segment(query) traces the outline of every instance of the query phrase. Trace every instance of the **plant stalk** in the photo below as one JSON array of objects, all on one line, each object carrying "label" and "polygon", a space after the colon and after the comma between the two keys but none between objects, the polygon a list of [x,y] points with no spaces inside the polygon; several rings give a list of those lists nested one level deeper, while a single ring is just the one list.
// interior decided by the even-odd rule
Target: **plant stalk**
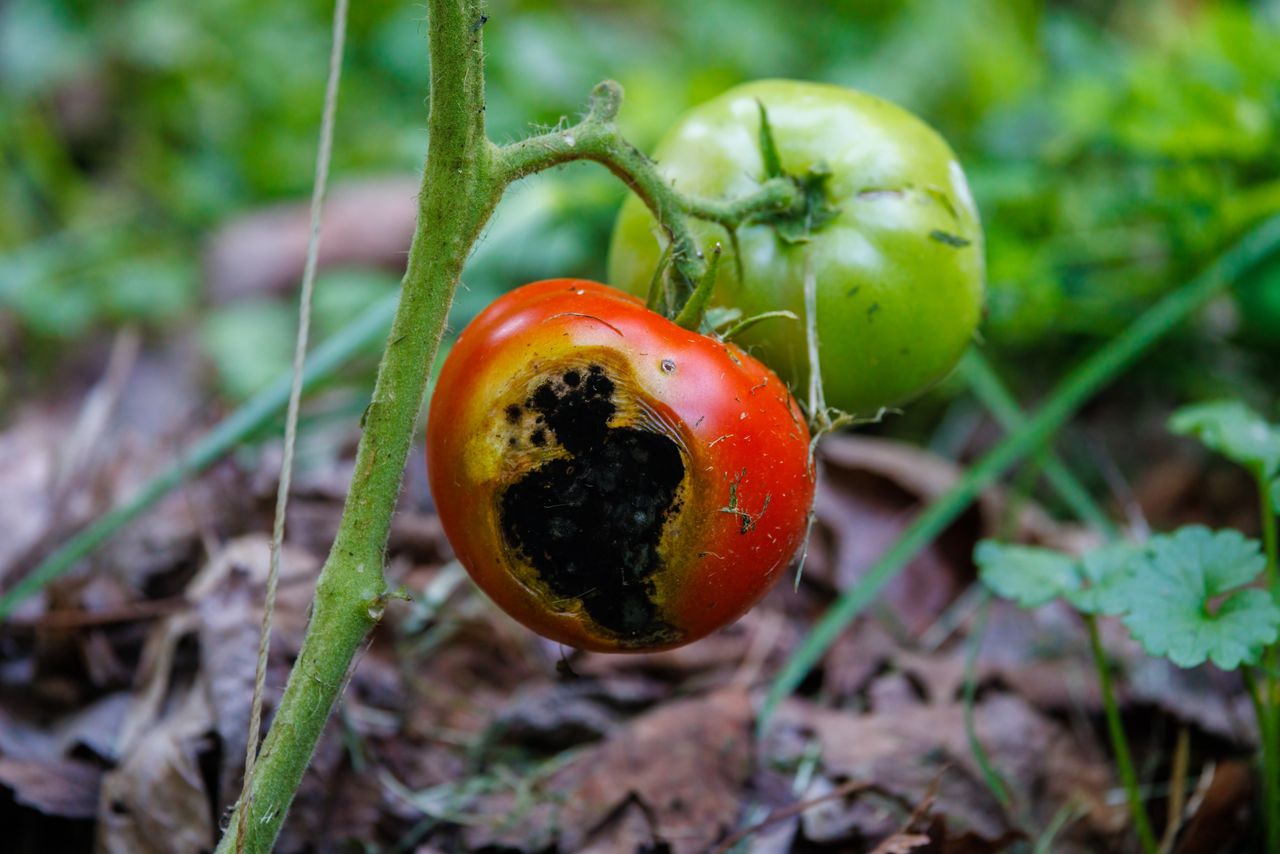
[{"label": "plant stalk", "polygon": [[756,192],[735,201],[716,201],[691,198],[679,194],[657,170],[654,162],[618,133],[614,122],[622,97],[621,86],[610,79],[599,84],[592,93],[591,108],[584,120],[568,129],[542,134],[504,146],[501,152],[507,182],[571,161],[590,160],[603,164],[640,197],[669,237],[671,263],[687,285],[681,303],[706,276],[707,262],[699,248],[688,221],[690,217],[713,221],[731,231],[750,217],[763,213],[797,209],[805,202],[795,183],[782,177],[764,180]]},{"label": "plant stalk", "polygon": [[310,624],[247,788],[248,805],[242,840],[236,827],[230,827],[218,846],[219,854],[269,851],[359,650],[381,616],[387,595],[383,564],[390,523],[430,373],[463,265],[507,185],[523,176],[574,160],[590,159],[604,164],[646,202],[672,237],[673,260],[689,283],[701,280],[707,264],[697,246],[687,219],[705,214],[730,227],[761,211],[783,210],[802,201],[789,181],[769,181],[744,199],[710,203],[687,199],[667,184],[651,161],[621,136],[612,122],[623,96],[619,85],[608,80],[595,88],[588,117],[576,127],[497,148],[485,137],[482,30],[487,19],[484,0],[431,0],[429,11],[431,74],[429,142],[417,223],[402,289],[357,450],[353,479],[334,544],[318,579]]},{"label": "plant stalk", "polygon": [[400,300],[380,367],[357,453],[353,479],[334,544],[318,579],[310,624],[247,789],[249,801],[243,841],[233,825],[224,836],[217,851],[269,852],[357,653],[381,615],[385,599],[384,550],[417,417],[463,263],[502,191],[491,175],[491,147],[484,134],[482,48],[483,0],[435,0],[429,8],[431,62],[430,135],[419,215]]},{"label": "plant stalk", "polygon": [[[1280,658],[1276,644],[1271,644],[1264,652],[1265,696],[1260,699],[1255,698],[1255,712],[1258,717],[1259,735],[1262,740],[1262,771],[1264,779],[1264,822],[1266,827],[1267,851],[1273,854],[1280,854],[1280,684],[1276,673]],[[1274,599],[1280,593],[1277,589],[1277,519],[1271,502],[1270,487],[1265,467],[1258,465],[1253,468],[1259,499],[1260,524],[1266,558],[1265,578],[1267,587]],[[1252,690],[1257,693],[1256,684]]]},{"label": "plant stalk", "polygon": [[1146,854],[1157,854],[1159,846],[1140,794],[1138,782],[1120,712],[1115,697],[1107,659],[1101,640],[1096,617],[1091,614],[1083,614],[1088,631],[1092,654],[1099,681],[1110,740],[1116,756],[1116,764],[1125,789],[1130,810],[1141,845]]},{"label": "plant stalk", "polygon": [[1276,768],[1280,763],[1280,741],[1275,719],[1269,712],[1270,707],[1264,702],[1258,682],[1252,668],[1245,666],[1240,670],[1256,716],[1262,750],[1264,823],[1266,838],[1266,851],[1273,854],[1280,851],[1280,822],[1276,821],[1275,807],[1278,797]]}]

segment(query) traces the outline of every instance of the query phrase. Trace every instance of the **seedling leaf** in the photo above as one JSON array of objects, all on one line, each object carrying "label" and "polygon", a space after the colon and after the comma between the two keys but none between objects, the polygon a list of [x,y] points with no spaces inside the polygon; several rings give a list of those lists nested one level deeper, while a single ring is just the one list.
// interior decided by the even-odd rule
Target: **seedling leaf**
[{"label": "seedling leaf", "polygon": [[1280,468],[1280,430],[1242,402],[1233,399],[1188,406],[1179,410],[1170,418],[1169,427],[1172,432],[1196,437],[1209,448],[1246,467],[1259,468],[1269,474]]},{"label": "seedling leaf", "polygon": [[1041,548],[1004,544],[984,539],[975,548],[974,559],[979,568],[981,581],[996,594],[1027,608],[1038,607],[1058,597],[1079,591],[1082,585],[1081,573],[1074,559],[1054,551]]},{"label": "seedling leaf", "polygon": [[1124,613],[1128,609],[1130,601],[1130,589],[1135,568],[1143,557],[1141,547],[1127,543],[1117,543],[1096,549],[1085,555],[1079,562],[1079,567],[1087,586],[1066,595],[1067,600],[1078,610],[1084,613],[1102,615],[1116,615]]},{"label": "seedling leaf", "polygon": [[1146,558],[1136,562],[1128,589],[1128,611],[1123,623],[1149,654],[1166,657],[1180,667],[1194,667],[1209,659],[1226,671],[1257,662],[1263,647],[1275,641],[1280,627],[1280,611],[1269,592],[1241,588],[1255,580],[1266,564],[1258,543],[1233,530],[1215,532],[1201,526],[1187,526],[1171,534],[1155,536],[1149,543]]}]

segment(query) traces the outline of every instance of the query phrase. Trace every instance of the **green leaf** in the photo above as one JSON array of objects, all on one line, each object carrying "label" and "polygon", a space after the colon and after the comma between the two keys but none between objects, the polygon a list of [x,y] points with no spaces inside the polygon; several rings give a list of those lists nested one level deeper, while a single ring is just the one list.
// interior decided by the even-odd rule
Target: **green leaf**
[{"label": "green leaf", "polygon": [[1130,601],[1130,587],[1135,568],[1144,556],[1141,547],[1127,543],[1118,543],[1096,549],[1085,555],[1079,563],[1079,567],[1087,583],[1083,589],[1066,593],[1066,598],[1078,610],[1084,613],[1106,615],[1120,615],[1128,609]]},{"label": "green leaf", "polygon": [[1270,485],[1272,506],[1275,513],[1280,514],[1280,475],[1272,480]]},{"label": "green leaf", "polygon": [[1136,563],[1128,588],[1129,611],[1124,618],[1125,625],[1149,654],[1166,657],[1180,667],[1194,667],[1209,659],[1225,671],[1257,661],[1264,646],[1275,641],[1280,630],[1280,611],[1271,595],[1259,589],[1239,589],[1255,580],[1266,564],[1258,543],[1233,530],[1214,532],[1201,526],[1188,526],[1168,535],[1156,536],[1149,542],[1146,559]]},{"label": "green leaf", "polygon": [[784,176],[784,172],[765,106],[762,101],[757,100],[760,116],[759,143],[763,160],[765,180]]},{"label": "green leaf", "polygon": [[979,568],[981,581],[996,594],[1028,608],[1041,606],[1055,598],[1079,591],[1082,585],[1081,573],[1075,560],[1052,550],[1026,546],[1002,544],[991,540],[983,540],[975,548],[974,559]]},{"label": "green leaf", "polygon": [[1127,609],[1130,593],[1129,584],[1136,564],[1144,554],[1139,547],[1124,542],[1095,549],[1080,560],[1048,549],[983,541],[976,548],[974,558],[980,569],[980,577],[985,585],[998,595],[1015,601],[1023,607],[1036,607],[1061,596],[1082,613],[1114,615],[1122,613]]},{"label": "green leaf", "polygon": [[1206,446],[1236,462],[1251,468],[1260,467],[1269,474],[1280,467],[1280,431],[1244,403],[1233,399],[1188,406],[1179,410],[1170,418],[1169,427],[1173,432],[1196,437]]}]

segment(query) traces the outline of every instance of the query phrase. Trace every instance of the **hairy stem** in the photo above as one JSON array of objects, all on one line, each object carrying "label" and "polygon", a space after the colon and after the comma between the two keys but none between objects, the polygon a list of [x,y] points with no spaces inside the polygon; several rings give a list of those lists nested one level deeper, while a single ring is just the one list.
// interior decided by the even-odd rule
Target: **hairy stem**
[{"label": "hairy stem", "polygon": [[483,0],[435,0],[430,7],[431,80],[430,139],[418,220],[398,309],[390,332],[357,453],[353,480],[333,547],[318,579],[310,625],[249,784],[243,840],[233,825],[219,845],[219,851],[269,852],[358,650],[381,614],[385,591],[383,555],[418,412],[463,262],[499,197],[501,187],[490,179],[491,148],[484,135],[482,50]]},{"label": "hairy stem", "polygon": [[432,0],[428,9],[431,62],[430,137],[418,219],[402,291],[364,423],[350,489],[334,544],[319,577],[307,633],[246,790],[245,822],[229,828],[217,851],[269,851],[359,650],[381,615],[387,591],[382,567],[388,534],[416,421],[452,300],[466,258],[508,184],[526,175],[575,159],[600,161],[646,201],[672,237],[672,258],[689,284],[705,276],[706,265],[687,220],[701,214],[731,228],[758,212],[780,210],[802,203],[792,183],[781,179],[764,183],[758,193],[737,201],[703,202],[688,200],[669,187],[650,161],[618,133],[613,123],[623,93],[616,83],[604,82],[594,90],[589,116],[576,128],[532,138],[500,149],[485,137],[482,30],[487,19],[484,0]]},{"label": "hairy stem", "polygon": [[762,183],[756,192],[740,199],[730,201],[691,199],[677,192],[659,173],[654,162],[618,133],[614,121],[622,95],[621,87],[615,81],[604,81],[593,91],[590,112],[580,123],[566,129],[539,135],[503,147],[499,152],[508,182],[570,161],[590,160],[603,164],[643,200],[670,239],[671,261],[690,290],[705,278],[707,262],[698,247],[688,221],[689,217],[712,220],[731,231],[752,216],[765,212],[786,210],[803,205],[803,198],[794,182],[783,178],[770,179]]}]

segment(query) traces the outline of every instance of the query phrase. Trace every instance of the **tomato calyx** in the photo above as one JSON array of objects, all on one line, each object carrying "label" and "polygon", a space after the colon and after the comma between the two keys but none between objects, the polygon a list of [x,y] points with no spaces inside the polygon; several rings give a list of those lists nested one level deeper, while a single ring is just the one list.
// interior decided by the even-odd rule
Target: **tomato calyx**
[{"label": "tomato calyx", "polygon": [[[838,217],[840,208],[831,204],[827,186],[833,172],[823,163],[814,164],[802,175],[790,174],[783,168],[766,107],[757,99],[760,116],[759,145],[764,165],[763,182],[779,179],[789,182],[796,188],[795,203],[788,207],[767,209],[746,217],[734,226],[727,226],[737,265],[742,263],[737,244],[737,226],[758,224],[770,227],[785,244],[792,245],[807,243],[813,233]],[[710,333],[714,329],[703,320],[714,290],[721,247],[717,242],[703,277],[694,282],[671,263],[671,245],[665,247],[648,289],[647,308],[663,314],[683,328]],[[752,326],[757,320],[781,315],[769,312],[743,321]]]},{"label": "tomato calyx", "polygon": [[802,175],[792,175],[783,169],[766,106],[757,98],[760,117],[759,144],[765,169],[764,180],[781,178],[791,181],[798,190],[798,204],[791,208],[761,212],[747,220],[746,224],[763,224],[772,227],[779,238],[789,245],[801,244],[809,241],[811,234],[836,218],[840,212],[839,208],[831,204],[827,188],[832,172],[825,164],[817,164]]}]

